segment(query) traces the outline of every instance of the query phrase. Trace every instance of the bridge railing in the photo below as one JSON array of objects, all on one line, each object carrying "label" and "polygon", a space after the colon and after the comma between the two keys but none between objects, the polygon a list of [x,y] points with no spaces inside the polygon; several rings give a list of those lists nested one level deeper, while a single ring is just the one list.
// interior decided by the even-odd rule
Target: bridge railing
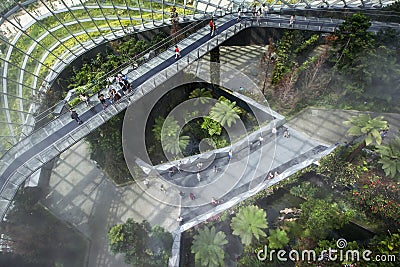
[{"label": "bridge railing", "polygon": [[[151,91],[156,87],[161,85],[167,80],[213,49],[227,39],[233,36],[239,31],[251,25],[249,24],[235,24],[223,33],[218,35],[203,45],[165,69],[142,84],[138,86],[135,90],[128,94],[119,101],[105,109],[97,113],[88,121],[62,136],[61,136],[54,142],[41,151],[37,151],[30,159],[25,162],[21,162],[20,166],[14,171],[6,177],[6,181],[0,192],[0,218],[3,218],[11,203],[18,189],[25,180],[37,170],[51,160],[56,157],[82,139],[88,134],[125,109],[132,103]],[[23,141],[26,146],[30,146],[36,141],[31,139]],[[46,129],[40,129],[40,133],[49,134]],[[207,35],[209,33],[208,29],[203,29]],[[162,53],[172,53],[170,49]],[[13,162],[15,158],[8,158]]]},{"label": "bridge railing", "polygon": [[[41,126],[26,136],[6,152],[3,155],[0,160],[0,175],[9,164],[19,155],[31,148],[36,144],[44,140],[48,136],[52,134],[70,122],[72,120],[67,112],[59,115],[54,115],[53,112],[57,105],[56,104],[38,115],[39,119],[35,123]],[[185,38],[189,35],[205,25],[207,17],[203,17],[203,20],[190,24],[168,37],[150,47],[125,63],[108,72],[93,83],[92,88],[87,88],[87,92],[92,92],[88,101],[98,102],[97,96],[92,89],[99,84],[104,84],[107,80],[107,78],[116,75],[125,69],[129,70],[131,65],[132,66],[136,65],[136,68],[150,60],[147,56],[152,52],[155,57],[170,47],[176,40]],[[79,113],[84,113],[89,109],[84,103],[80,103],[73,108]]]}]

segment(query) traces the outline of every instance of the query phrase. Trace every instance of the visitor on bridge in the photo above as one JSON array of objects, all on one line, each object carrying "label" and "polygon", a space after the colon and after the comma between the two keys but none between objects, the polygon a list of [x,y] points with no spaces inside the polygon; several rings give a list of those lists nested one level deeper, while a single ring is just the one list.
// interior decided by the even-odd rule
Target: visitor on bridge
[{"label": "visitor on bridge", "polygon": [[215,33],[216,35],[217,30],[216,25],[214,19],[211,19],[209,23],[211,32],[211,36],[215,35],[213,34]]},{"label": "visitor on bridge", "polygon": [[256,17],[257,15],[257,22],[259,26],[260,24],[260,20],[262,13],[262,8],[260,7],[257,11]]},{"label": "visitor on bridge", "polygon": [[237,19],[238,22],[241,21],[241,17],[242,13],[241,12],[241,8],[238,8]]},{"label": "visitor on bridge", "polygon": [[177,45],[175,45],[175,59],[179,59],[177,58],[181,57],[180,51]]},{"label": "visitor on bridge", "polygon": [[263,13],[266,18],[267,16],[269,11],[268,4],[267,6],[264,2],[264,4],[262,4],[263,9]]},{"label": "visitor on bridge", "polygon": [[102,105],[103,109],[104,109],[108,106],[106,102],[106,100],[103,94],[99,92],[98,97],[98,98]]},{"label": "visitor on bridge", "polygon": [[291,15],[289,23],[289,26],[293,27],[295,19],[294,20],[294,15]]},{"label": "visitor on bridge", "polygon": [[214,206],[216,206],[222,203],[221,202],[220,200],[216,200],[213,196],[211,202],[211,204]]},{"label": "visitor on bridge", "polygon": [[257,8],[257,4],[254,4],[252,8],[252,17],[256,17]]},{"label": "visitor on bridge", "polygon": [[85,94],[81,93],[79,96],[80,100],[85,103],[86,103],[87,106],[89,106],[88,98]]},{"label": "visitor on bridge", "polygon": [[230,161],[232,159],[233,153],[232,149],[230,149],[228,153],[228,161]]},{"label": "visitor on bridge", "polygon": [[75,110],[69,109],[71,110],[69,110],[71,114],[71,118],[78,122],[78,124],[82,124],[83,122],[79,117],[79,116]]},{"label": "visitor on bridge", "polygon": [[121,99],[121,95],[114,89],[112,89],[111,92],[111,94],[113,102],[114,103]]}]

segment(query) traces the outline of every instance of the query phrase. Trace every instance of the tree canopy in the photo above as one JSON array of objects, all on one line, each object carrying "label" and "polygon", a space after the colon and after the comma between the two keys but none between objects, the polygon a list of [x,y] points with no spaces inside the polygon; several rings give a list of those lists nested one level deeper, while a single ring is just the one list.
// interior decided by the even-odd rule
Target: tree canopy
[{"label": "tree canopy", "polygon": [[302,212],[300,216],[300,221],[305,228],[304,235],[314,240],[319,240],[324,238],[328,235],[331,230],[336,229],[340,229],[344,225],[349,222],[353,212],[347,211],[341,211],[336,203],[332,204],[324,200],[318,199],[310,199],[300,205]]},{"label": "tree canopy", "polygon": [[396,178],[396,175],[398,180],[400,180],[400,137],[397,137],[396,139],[392,141],[387,145],[378,146],[378,152],[381,156],[381,159],[379,161],[382,165],[382,169],[384,170],[386,175],[392,178]]},{"label": "tree canopy", "polygon": [[231,226],[234,235],[238,235],[241,239],[242,243],[245,245],[250,245],[254,237],[258,240],[262,236],[266,236],[264,229],[268,229],[268,224],[266,218],[266,212],[255,205],[245,207],[241,208],[237,214],[233,219],[232,217]]},{"label": "tree canopy", "polygon": [[140,223],[135,222],[132,218],[129,218],[126,223],[113,226],[109,231],[108,234],[111,250],[114,254],[119,253],[125,254],[125,263],[132,264],[135,266],[165,266],[171,254],[172,242],[173,242],[172,235],[159,226],[154,226],[152,229],[150,225],[146,220]]},{"label": "tree canopy", "polygon": [[224,253],[223,246],[229,242],[226,239],[226,235],[222,231],[216,232],[215,227],[208,228],[206,226],[204,229],[200,229],[193,239],[193,243],[191,251],[195,254],[195,262],[201,266],[216,267],[220,266],[224,266]]}]

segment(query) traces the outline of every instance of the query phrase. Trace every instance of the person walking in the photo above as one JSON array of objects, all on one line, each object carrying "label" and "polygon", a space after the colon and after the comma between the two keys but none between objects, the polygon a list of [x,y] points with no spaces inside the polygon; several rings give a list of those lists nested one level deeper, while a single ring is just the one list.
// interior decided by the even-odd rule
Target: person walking
[{"label": "person walking", "polygon": [[215,164],[213,168],[214,173],[217,173],[218,172],[218,168]]},{"label": "person walking", "polygon": [[178,161],[177,165],[177,169],[180,174],[181,170],[182,161]]},{"label": "person walking", "polygon": [[81,93],[79,96],[80,100],[85,103],[86,103],[87,106],[89,106],[88,98],[85,94]]},{"label": "person walking", "polygon": [[262,6],[263,8],[263,12],[265,17],[269,16],[268,15],[269,9],[267,4],[266,6],[265,2]]},{"label": "person walking", "polygon": [[215,21],[213,21],[213,23],[211,35],[212,36],[217,34],[217,27],[215,23]]},{"label": "person walking", "polygon": [[104,109],[108,106],[106,102],[106,100],[103,94],[101,93],[99,93],[98,96],[98,98],[102,105],[103,109]]},{"label": "person walking", "polygon": [[161,184],[160,190],[165,194],[166,194],[166,190],[163,184]]},{"label": "person walking", "polygon": [[256,13],[257,19],[257,24],[260,25],[260,20],[262,13],[261,7],[260,6],[258,10],[257,11],[257,15]]},{"label": "person walking", "polygon": [[289,23],[290,28],[291,27],[293,27],[294,23],[294,19],[295,21],[294,16],[295,15],[291,15]]},{"label": "person walking", "polygon": [[264,139],[260,134],[259,139],[259,146],[261,146]]},{"label": "person walking", "polygon": [[197,172],[197,176],[198,182],[201,182],[201,177],[200,172]]},{"label": "person walking", "polygon": [[180,51],[177,45],[175,45],[175,59],[177,59],[181,57]]},{"label": "person walking", "polygon": [[233,153],[231,148],[228,153],[228,161],[230,161],[232,159]]},{"label": "person walking", "polygon": [[82,124],[83,122],[80,118],[76,111],[71,109],[69,110],[71,114],[71,118],[78,122],[78,124]]},{"label": "person walking", "polygon": [[289,131],[286,129],[283,134],[283,137],[288,138],[290,137]]},{"label": "person walking", "polygon": [[150,187],[150,182],[148,178],[145,178],[144,182],[143,182],[147,189],[148,188]]},{"label": "person walking", "polygon": [[252,16],[253,18],[256,17],[257,4],[254,4],[252,8]]},{"label": "person walking", "polygon": [[241,20],[242,13],[241,12],[241,8],[238,8],[237,17],[237,22],[240,22]]}]

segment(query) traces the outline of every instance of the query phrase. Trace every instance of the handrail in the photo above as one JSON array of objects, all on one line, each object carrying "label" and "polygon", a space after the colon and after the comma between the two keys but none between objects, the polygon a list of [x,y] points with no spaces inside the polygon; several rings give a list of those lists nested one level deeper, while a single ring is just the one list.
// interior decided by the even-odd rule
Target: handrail
[{"label": "handrail", "polygon": [[[18,161],[21,166],[18,167],[5,177],[5,182],[0,191],[3,200],[7,201],[7,206],[4,212],[8,209],[11,202],[11,198],[15,195],[16,191],[21,184],[28,176],[50,160],[64,151],[73,144],[85,137],[87,133],[95,129],[99,126],[96,122],[100,120],[104,122],[114,116],[138,99],[149,92],[148,85],[141,84],[137,88],[137,90],[131,92],[108,108],[97,113],[92,118],[92,120],[73,129],[65,135],[61,136],[54,142],[50,145],[46,146],[43,150],[37,151],[25,162]],[[219,43],[218,38],[226,39],[238,32],[237,31],[237,27],[240,30],[246,28],[246,25],[234,24],[234,29],[228,29],[231,35],[228,36],[228,32],[225,34],[218,34],[215,39],[208,41],[204,47],[199,47],[193,50],[191,54],[198,54],[195,56],[187,55],[187,60],[177,61],[168,68],[164,70],[165,74],[161,80],[153,75],[151,85],[157,86],[163,83],[164,79],[168,79],[181,69],[184,68],[199,58],[199,54],[204,55],[214,48],[209,46],[211,41],[215,47]],[[168,76],[168,73],[172,70],[173,74]],[[0,214],[0,216],[4,216],[4,214]]]},{"label": "handrail", "polygon": [[[86,90],[89,91],[95,86],[103,82],[114,73],[115,75],[123,69],[129,67],[134,62],[138,62],[138,59],[142,58],[152,50],[156,51],[168,44],[175,39],[180,37],[194,29],[205,22],[208,17],[203,15],[203,19],[196,23],[192,23],[179,30],[172,35],[165,38],[159,42],[153,45],[144,51],[140,53],[133,58],[117,67],[113,70],[108,72],[93,82],[92,83],[91,87]],[[21,146],[21,142],[27,139],[42,129],[56,120],[64,114],[60,114],[46,123],[41,127],[33,131],[17,143],[15,144],[9,149],[1,156],[0,161],[2,160],[15,150],[17,146]],[[58,103],[35,116],[36,117],[42,117],[35,123],[39,123],[44,120],[50,116],[54,116],[53,112],[54,108],[58,105]],[[83,106],[85,105],[83,103],[79,103],[74,107]],[[142,64],[146,63],[146,61],[143,61]],[[94,93],[91,97],[95,96]],[[15,151],[15,153],[21,151]]]}]

